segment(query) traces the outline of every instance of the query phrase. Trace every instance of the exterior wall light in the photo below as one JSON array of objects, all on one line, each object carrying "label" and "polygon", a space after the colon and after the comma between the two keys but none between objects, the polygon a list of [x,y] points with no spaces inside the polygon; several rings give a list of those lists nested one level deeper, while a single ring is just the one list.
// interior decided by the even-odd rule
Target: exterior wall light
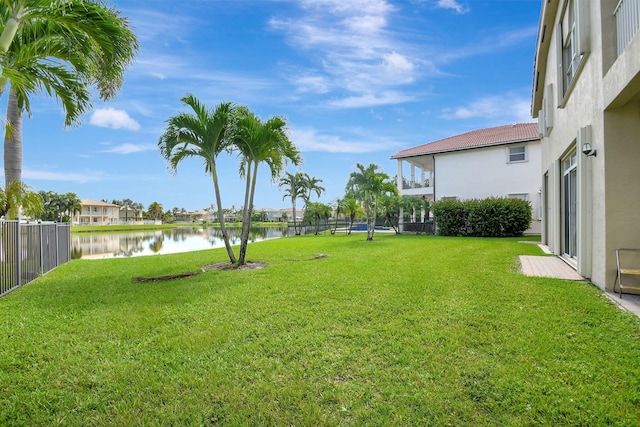
[{"label": "exterior wall light", "polygon": [[587,142],[583,144],[582,149],[582,153],[586,156],[596,156],[596,150],[591,147],[590,143]]}]

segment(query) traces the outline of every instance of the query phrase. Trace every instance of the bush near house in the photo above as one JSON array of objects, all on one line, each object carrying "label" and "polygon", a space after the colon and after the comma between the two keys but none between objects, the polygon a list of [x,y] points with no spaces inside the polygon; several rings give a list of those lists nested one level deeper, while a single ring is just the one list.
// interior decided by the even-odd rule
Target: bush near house
[{"label": "bush near house", "polygon": [[433,203],[433,213],[439,234],[449,236],[500,237],[513,237],[522,235],[529,227],[532,219],[530,202],[521,199],[492,197],[484,199],[474,199],[462,201],[452,200],[444,200]]}]

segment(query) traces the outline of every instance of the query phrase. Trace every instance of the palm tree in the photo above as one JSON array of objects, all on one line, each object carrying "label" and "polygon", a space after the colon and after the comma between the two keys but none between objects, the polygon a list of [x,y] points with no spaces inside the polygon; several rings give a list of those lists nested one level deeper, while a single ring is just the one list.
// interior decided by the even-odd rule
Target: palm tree
[{"label": "palm tree", "polygon": [[318,197],[325,191],[325,188],[319,185],[318,184],[324,181],[315,177],[310,177],[306,172],[303,176],[303,186],[306,191],[306,193],[303,198],[305,202],[305,207],[311,200],[311,195],[314,191]]},{"label": "palm tree", "polygon": [[59,196],[59,216],[58,221],[63,222],[66,216],[70,222],[72,217],[74,213],[81,211],[81,203],[76,194],[72,192],[68,192],[64,194]]},{"label": "palm tree", "polygon": [[370,164],[367,168],[358,162],[357,167],[359,171],[351,173],[347,185],[346,190],[349,195],[359,199],[363,201],[367,222],[367,240],[373,240],[378,204],[378,198],[386,193],[397,194],[397,187],[387,174],[378,170],[379,166],[375,164]]},{"label": "palm tree", "polygon": [[331,234],[335,234],[336,230],[337,230],[338,224],[339,216],[344,214],[343,207],[344,209],[343,200],[344,199],[336,199],[335,203],[332,203],[330,207],[334,210],[335,214],[334,222],[334,226],[332,230],[331,229]]},{"label": "palm tree", "polygon": [[349,226],[347,230],[347,234],[351,234],[352,229],[354,220],[357,215],[362,215],[364,212],[362,208],[361,203],[357,199],[349,197],[343,198],[341,203],[342,207],[342,212],[349,217]]},{"label": "palm tree", "polygon": [[331,214],[331,207],[325,204],[318,202],[309,202],[305,211],[305,216],[310,222],[312,218],[315,223],[315,235],[319,235],[320,222],[321,218],[325,220],[325,227],[327,221]]},{"label": "palm tree", "polygon": [[6,216],[13,218],[17,217],[21,208],[26,216],[36,218],[43,212],[43,197],[38,193],[31,191],[31,187],[19,181],[15,181],[7,185],[5,189],[0,188],[0,218]]},{"label": "palm tree", "polygon": [[394,230],[396,234],[399,234],[399,229],[395,226],[398,224],[398,220],[402,199],[398,194],[386,194],[379,197],[380,212],[385,218],[385,225],[390,225]]},{"label": "palm tree", "polygon": [[148,210],[148,212],[149,216],[155,220],[157,220],[162,217],[163,212],[163,208],[161,204],[157,202],[153,202],[149,205]]},{"label": "palm tree", "polygon": [[304,185],[304,174],[300,172],[293,174],[289,172],[286,172],[284,177],[280,178],[279,186],[280,188],[284,187],[284,193],[283,200],[288,197],[291,199],[292,204],[294,227],[294,233],[299,236],[300,233],[297,228],[296,217],[296,199],[303,198],[306,193],[306,189]]},{"label": "palm tree", "polygon": [[234,108],[231,103],[221,103],[213,110],[208,108],[192,95],[187,95],[180,100],[193,110],[188,113],[180,113],[168,119],[166,131],[159,139],[158,146],[163,157],[169,162],[172,172],[176,174],[178,165],[184,158],[199,157],[204,160],[205,172],[211,175],[213,183],[219,221],[223,239],[231,263],[235,263],[236,259],[229,238],[225,223],[220,192],[216,161],[219,154],[230,148],[230,144],[224,137],[229,122],[230,116]]},{"label": "palm tree", "polygon": [[290,162],[294,165],[300,164],[302,160],[299,151],[286,135],[286,123],[284,119],[276,116],[263,121],[244,106],[237,110],[231,125],[228,130],[228,138],[241,153],[240,176],[246,179],[244,208],[242,218],[242,227],[238,265],[244,265],[251,222],[258,167],[262,163],[266,163],[271,173],[272,181],[278,178],[284,166]]},{"label": "palm tree", "polygon": [[136,38],[129,29],[127,20],[119,16],[116,10],[107,8],[101,1],[67,0],[60,3],[42,0],[5,0],[0,5],[0,20],[4,25],[0,40],[0,97],[10,84],[4,147],[5,182],[21,181],[22,171],[22,115],[25,110],[30,115],[29,96],[44,91],[55,96],[60,102],[65,113],[65,126],[76,124],[91,105],[89,87],[96,86],[100,99],[107,100],[113,98],[121,86],[125,69],[132,61],[138,46]]}]

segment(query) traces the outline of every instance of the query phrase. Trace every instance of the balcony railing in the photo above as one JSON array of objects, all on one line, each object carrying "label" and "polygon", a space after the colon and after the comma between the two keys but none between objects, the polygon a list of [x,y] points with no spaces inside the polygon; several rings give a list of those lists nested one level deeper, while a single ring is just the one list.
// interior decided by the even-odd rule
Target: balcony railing
[{"label": "balcony railing", "polygon": [[410,189],[421,188],[425,188],[429,186],[429,183],[427,179],[427,181],[423,183],[412,181],[408,181],[403,179],[402,189]]},{"label": "balcony railing", "polygon": [[617,47],[618,55],[620,55],[628,44],[629,44],[640,27],[640,0],[621,0],[615,10],[614,15],[616,19],[617,33]]}]

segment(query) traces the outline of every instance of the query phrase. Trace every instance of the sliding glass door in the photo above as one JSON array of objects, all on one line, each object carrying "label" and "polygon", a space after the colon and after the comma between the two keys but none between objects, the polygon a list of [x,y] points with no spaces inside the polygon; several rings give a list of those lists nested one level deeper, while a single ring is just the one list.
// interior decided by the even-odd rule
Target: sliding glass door
[{"label": "sliding glass door", "polygon": [[562,185],[563,211],[563,254],[571,258],[577,258],[577,156],[575,150],[562,161],[563,178]]}]

